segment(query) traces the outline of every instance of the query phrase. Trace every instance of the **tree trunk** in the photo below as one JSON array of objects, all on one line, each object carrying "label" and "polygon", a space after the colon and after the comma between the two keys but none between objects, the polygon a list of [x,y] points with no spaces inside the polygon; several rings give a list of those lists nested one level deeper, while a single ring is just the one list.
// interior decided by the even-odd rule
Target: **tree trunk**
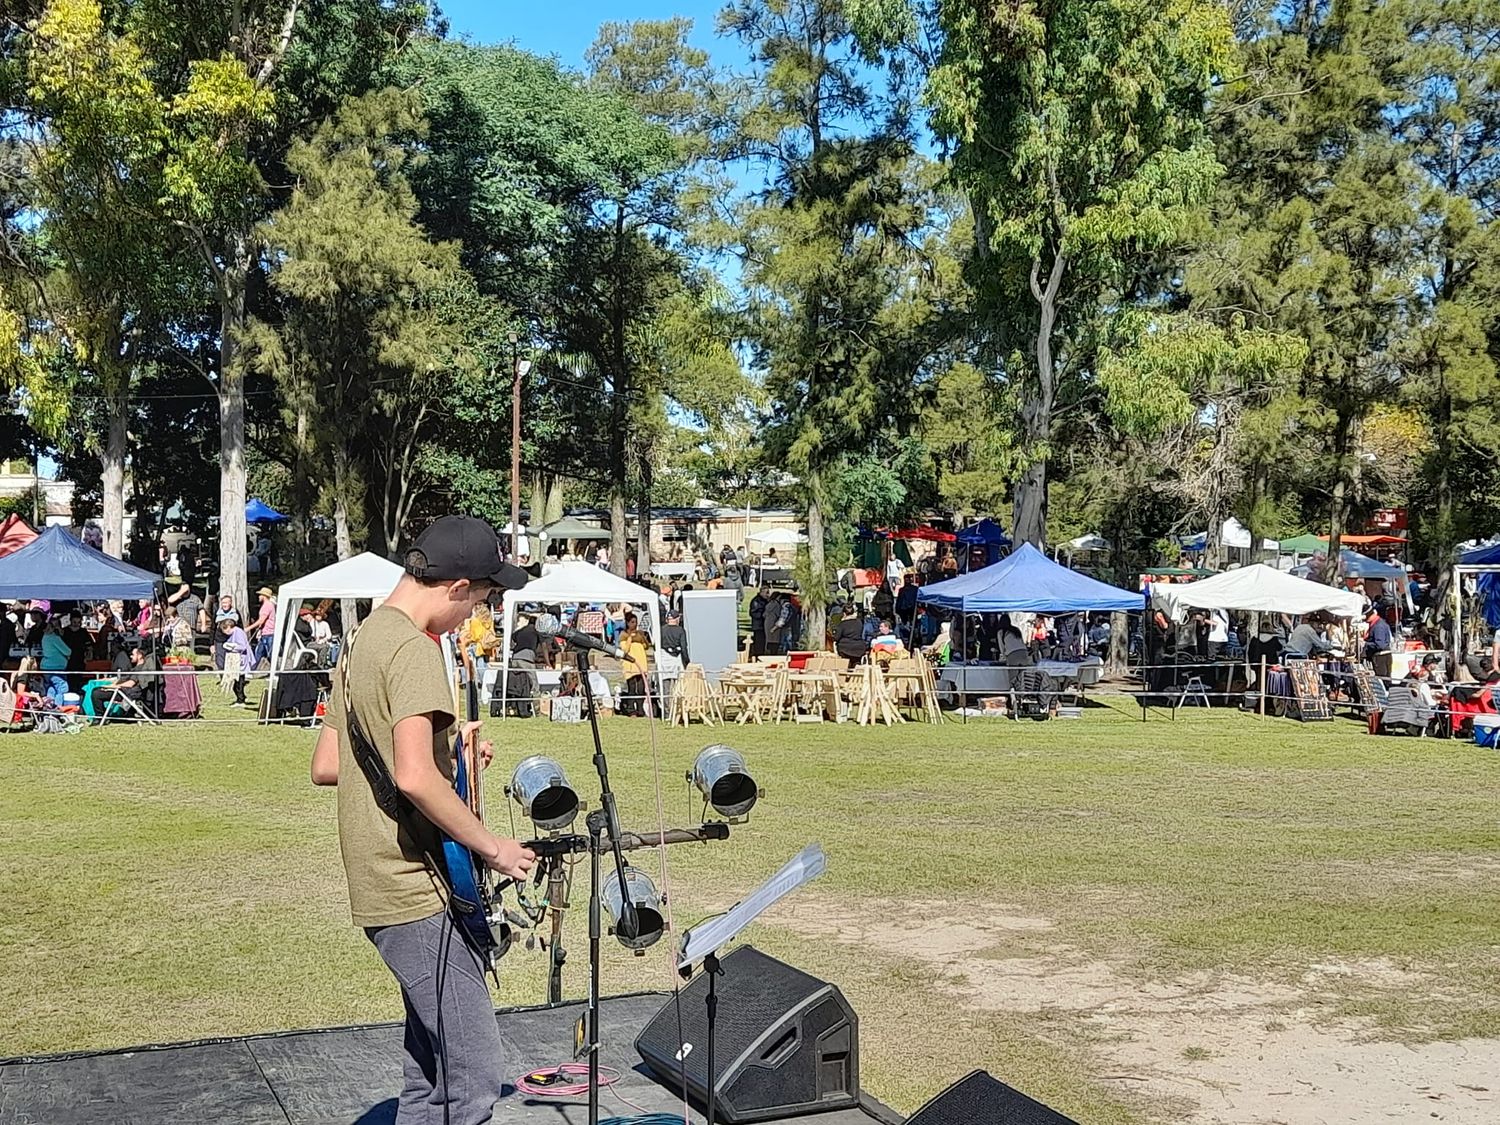
[{"label": "tree trunk", "polygon": [[652,532],[651,509],[652,467],[649,448],[643,447],[639,453],[637,466],[639,479],[637,535],[636,544],[637,576],[644,576],[649,573],[651,562],[651,538]]},{"label": "tree trunk", "polygon": [[[334,492],[333,499],[336,555],[340,561],[353,557],[354,553],[349,515],[348,501],[350,484],[350,472],[348,452],[342,443],[338,441],[333,450],[334,473]],[[345,637],[359,624],[357,602],[351,598],[343,598],[340,610]]]},{"label": "tree trunk", "polygon": [[295,429],[291,470],[291,494],[293,505],[291,524],[293,539],[292,561],[294,573],[302,574],[311,569],[311,527],[314,491],[309,470],[309,433],[311,420],[306,396],[299,391],[294,402]]},{"label": "tree trunk", "polygon": [[803,590],[804,622],[806,642],[810,647],[821,650],[826,644],[826,611],[828,587],[826,576],[824,509],[823,489],[820,469],[810,468],[806,474],[807,498],[808,572],[807,588]]},{"label": "tree trunk", "polygon": [[1106,661],[1106,674],[1112,676],[1124,676],[1128,669],[1128,645],[1129,623],[1128,613],[1116,612],[1110,616],[1110,639]]},{"label": "tree trunk", "polygon": [[125,470],[128,446],[129,400],[129,375],[124,372],[116,372],[106,383],[107,435],[101,455],[103,553],[116,558],[124,558],[124,535],[123,531]]},{"label": "tree trunk", "polygon": [[616,207],[612,305],[611,344],[613,367],[612,407],[609,442],[609,496],[611,517],[610,570],[618,576],[625,576],[627,539],[625,513],[628,471],[626,454],[629,413],[628,397],[630,386],[625,329],[626,316],[623,292],[623,267],[625,216],[623,203],[617,203]]},{"label": "tree trunk", "polygon": [[1250,482],[1250,501],[1246,524],[1251,536],[1250,557],[1251,563],[1263,563],[1268,555],[1262,543],[1266,539],[1263,513],[1269,486],[1268,481],[1268,471],[1264,462],[1257,461],[1251,469]]},{"label": "tree trunk", "polygon": [[1357,455],[1359,418],[1351,413],[1341,410],[1337,418],[1334,431],[1335,475],[1330,504],[1329,542],[1324,580],[1328,585],[1342,585],[1340,562],[1343,536],[1347,531],[1350,513],[1358,484],[1360,468]]},{"label": "tree trunk", "polygon": [[339,442],[333,449],[335,538],[337,556],[340,562],[354,556],[348,504],[350,485],[350,463],[347,449]]},{"label": "tree trunk", "polygon": [[1066,257],[1055,252],[1045,287],[1039,280],[1040,258],[1033,261],[1030,284],[1039,308],[1034,348],[1036,382],[1021,409],[1023,450],[1030,461],[1015,486],[1013,511],[1014,525],[1012,538],[1017,544],[1025,542],[1041,547],[1045,541],[1047,506],[1047,458],[1055,396],[1055,365],[1052,344],[1057,312],[1057,297],[1066,267]]},{"label": "tree trunk", "polygon": [[237,607],[248,607],[246,523],[245,513],[247,481],[245,450],[245,401],[243,372],[237,359],[239,336],[246,324],[249,277],[252,263],[250,233],[242,228],[228,234],[219,293],[221,313],[219,389],[220,427],[220,493],[219,594],[228,593]]}]

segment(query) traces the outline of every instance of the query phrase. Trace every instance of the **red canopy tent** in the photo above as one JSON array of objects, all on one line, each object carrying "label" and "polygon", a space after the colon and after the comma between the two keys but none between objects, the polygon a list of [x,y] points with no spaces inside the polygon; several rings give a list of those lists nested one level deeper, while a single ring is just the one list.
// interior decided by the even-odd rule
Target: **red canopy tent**
[{"label": "red canopy tent", "polygon": [[25,520],[16,513],[12,513],[0,522],[0,558],[11,554],[37,538],[38,534]]},{"label": "red canopy tent", "polygon": [[936,542],[954,542],[958,538],[954,533],[928,526],[921,526],[913,528],[903,529],[888,532],[889,537],[894,540],[918,540]]}]

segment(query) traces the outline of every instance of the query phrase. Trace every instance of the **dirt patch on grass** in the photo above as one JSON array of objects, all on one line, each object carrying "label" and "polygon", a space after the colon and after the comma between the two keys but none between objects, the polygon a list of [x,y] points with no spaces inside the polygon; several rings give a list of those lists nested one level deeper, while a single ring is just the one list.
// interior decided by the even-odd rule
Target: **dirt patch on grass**
[{"label": "dirt patch on grass", "polygon": [[[1196,1125],[1359,1125],[1375,1121],[1441,1121],[1462,1125],[1489,1125],[1500,1118],[1500,1040],[1472,1039],[1412,1046],[1378,1040],[1370,1022],[1339,1017],[1340,1003],[1355,989],[1445,999],[1440,974],[1384,961],[1321,961],[1284,981],[1208,972],[1145,982],[1064,942],[1050,920],[1012,906],[874,902],[855,909],[805,901],[783,905],[766,920],[798,934],[916,961],[936,972],[943,990],[978,1013],[1050,1013],[1094,1053],[1096,1079],[1137,1096],[1147,1105],[1174,1107],[1160,1119]],[[955,1074],[982,1059],[953,1059]]]}]

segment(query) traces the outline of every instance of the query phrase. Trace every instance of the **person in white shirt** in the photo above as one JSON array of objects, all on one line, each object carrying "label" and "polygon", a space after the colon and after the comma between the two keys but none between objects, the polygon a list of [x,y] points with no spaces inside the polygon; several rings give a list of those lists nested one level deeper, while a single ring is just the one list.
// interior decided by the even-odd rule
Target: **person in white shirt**
[{"label": "person in white shirt", "polygon": [[1217,660],[1229,640],[1229,620],[1227,611],[1221,608],[1209,610],[1208,619],[1208,656],[1210,660]]},{"label": "person in white shirt", "polygon": [[906,568],[904,562],[893,553],[886,565],[886,578],[893,594],[898,592],[903,584]]}]

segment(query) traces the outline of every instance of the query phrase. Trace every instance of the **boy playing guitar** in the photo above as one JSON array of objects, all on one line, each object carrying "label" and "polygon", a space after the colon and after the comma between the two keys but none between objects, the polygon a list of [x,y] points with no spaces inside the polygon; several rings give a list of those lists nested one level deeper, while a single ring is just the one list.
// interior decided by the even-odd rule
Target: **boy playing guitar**
[{"label": "boy playing guitar", "polygon": [[[405,573],[385,603],[372,612],[346,650],[312,760],[313,783],[338,786],[338,827],[354,924],[363,928],[400,985],[406,1014],[404,1079],[396,1120],[399,1125],[486,1125],[507,1076],[486,975],[490,967],[464,936],[447,907],[433,857],[442,856],[442,835],[470,850],[493,871],[524,881],[536,858],[528,848],[492,833],[455,792],[452,779],[455,730],[452,692],[437,636],[456,628],[497,588],[521,588],[528,575],[501,561],[498,537],[484,520],[447,515],[428,527],[405,557]],[[384,811],[355,754],[351,726],[373,747],[411,814],[398,820]],[[478,742],[478,756],[486,765],[492,753],[489,742]]]}]

